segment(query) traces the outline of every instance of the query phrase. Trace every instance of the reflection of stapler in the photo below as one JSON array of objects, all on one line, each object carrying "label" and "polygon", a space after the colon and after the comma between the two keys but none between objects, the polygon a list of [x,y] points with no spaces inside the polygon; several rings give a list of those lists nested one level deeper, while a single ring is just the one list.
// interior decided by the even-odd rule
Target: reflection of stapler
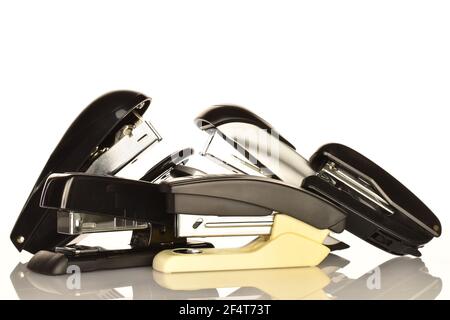
[{"label": "reflection of stapler", "polygon": [[175,291],[194,292],[202,290],[216,288],[220,289],[241,287],[238,292],[234,292],[232,298],[246,299],[258,297],[263,291],[263,298],[280,299],[286,300],[289,299],[322,300],[329,299],[324,289],[330,282],[330,277],[318,267],[295,268],[225,271],[199,272],[188,272],[171,274],[156,272],[153,273],[154,280],[162,287]]},{"label": "reflection of stapler", "polygon": [[174,291],[163,287],[157,284],[154,280],[151,268],[145,267],[126,269],[107,270],[100,272],[83,273],[79,275],[79,279],[75,273],[55,276],[44,275],[33,272],[28,268],[26,264],[19,263],[11,273],[10,279],[19,299],[26,300],[112,300],[134,299],[132,300],[155,299],[159,300],[168,299],[195,299],[214,298],[218,297],[216,289],[206,289],[195,291]]},{"label": "reflection of stapler", "polygon": [[320,265],[314,267],[249,270],[218,271],[204,272],[164,273],[153,271],[153,277],[154,281],[164,288],[170,289],[174,292],[184,292],[187,294],[193,294],[205,290],[210,290],[214,288],[221,290],[234,289],[233,292],[228,294],[227,299],[286,299],[325,300],[331,298],[324,289],[331,284],[331,279],[338,274],[337,271],[347,265],[348,261],[334,254],[330,254]]},{"label": "reflection of stapler", "polygon": [[[388,300],[410,299],[414,300],[435,299],[443,288],[441,279],[430,274],[424,263],[420,258],[398,257],[389,260],[357,279],[349,278],[339,270],[344,268],[349,262],[331,253],[318,267],[256,270],[250,271],[222,271],[198,273],[185,273],[167,274],[153,271],[153,279],[162,287],[174,290],[174,292],[190,292],[194,294],[205,289],[220,288],[240,288],[227,298],[242,299],[248,298],[293,299],[360,300],[379,299]],[[258,292],[264,292],[262,297]]]},{"label": "reflection of stapler", "polygon": [[[441,235],[441,226],[439,220],[420,200],[398,181],[377,165],[357,152],[345,146],[337,144],[329,144],[320,148],[308,161],[296,152],[294,146],[281,136],[266,122],[248,110],[235,106],[215,106],[200,115],[196,120],[198,127],[209,133],[209,139],[203,155],[235,172],[268,176],[308,190],[329,200],[346,213],[346,229],[370,243],[390,253],[401,255],[408,254],[420,256],[418,249],[435,237]],[[225,140],[229,146],[225,148]]]},{"label": "reflection of stapler", "polygon": [[326,289],[327,292],[336,299],[344,300],[348,299],[375,300],[429,300],[434,299],[438,296],[442,289],[442,280],[430,274],[425,264],[420,258],[402,257],[397,257],[383,263],[379,266],[357,279],[350,279],[343,275],[336,273]]},{"label": "reflection of stapler", "polygon": [[329,297],[323,289],[331,284],[330,279],[349,261],[331,254],[317,267],[230,271],[217,271],[201,273],[185,273],[165,274],[154,271],[150,268],[141,268],[110,270],[98,273],[85,273],[78,275],[74,273],[56,276],[43,275],[30,271],[25,264],[19,263],[11,273],[10,278],[13,286],[20,299],[50,299],[54,300],[67,299],[99,299],[106,300],[115,299],[216,299],[269,299],[325,299]]},{"label": "reflection of stapler", "polygon": [[147,268],[139,268],[104,271],[100,273],[84,273],[78,278],[73,274],[50,277],[30,271],[25,264],[19,263],[11,273],[10,279],[19,299],[172,299],[436,299],[442,288],[442,280],[429,273],[424,263],[419,258],[399,257],[390,260],[357,279],[348,278],[342,270],[349,262],[331,253],[318,267],[231,271],[219,271],[196,273],[176,273],[170,274],[160,273]]}]

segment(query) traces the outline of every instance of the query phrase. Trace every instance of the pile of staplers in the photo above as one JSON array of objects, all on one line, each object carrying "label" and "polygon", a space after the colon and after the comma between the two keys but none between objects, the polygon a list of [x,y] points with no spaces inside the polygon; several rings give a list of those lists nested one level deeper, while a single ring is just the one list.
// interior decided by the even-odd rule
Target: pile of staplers
[{"label": "pile of staplers", "polygon": [[[141,93],[129,91],[115,91],[102,96],[90,104],[71,125],[51,155],[30,194],[11,233],[11,240],[19,251],[25,250],[35,255],[26,265],[30,270],[47,275],[65,274],[70,266],[77,265],[82,272],[152,265],[154,270],[165,273],[284,268],[289,267],[318,266],[332,251],[348,248],[346,244],[334,238],[335,234],[346,230],[384,251],[397,255],[420,256],[419,248],[441,234],[441,223],[422,201],[381,167],[349,147],[333,143],[322,146],[307,160],[298,153],[293,145],[267,122],[245,108],[229,105],[214,106],[197,116],[195,123],[207,136],[206,146],[198,154],[191,147],[160,156],[140,179],[132,179],[126,175],[127,167],[134,164],[141,155],[153,151],[162,139],[155,126],[143,118],[152,100]],[[85,234],[131,230],[130,246],[125,249],[106,249],[101,246],[87,246],[80,243]],[[211,238],[252,235],[252,241],[242,247],[214,248]],[[222,168],[223,173],[209,173],[203,168],[188,166],[190,158],[203,156]]]}]

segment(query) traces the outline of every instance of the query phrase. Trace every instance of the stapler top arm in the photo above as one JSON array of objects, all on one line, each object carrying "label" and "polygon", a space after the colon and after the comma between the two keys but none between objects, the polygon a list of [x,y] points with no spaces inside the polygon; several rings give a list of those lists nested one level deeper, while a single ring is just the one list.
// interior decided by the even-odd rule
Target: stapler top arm
[{"label": "stapler top arm", "polygon": [[95,176],[79,173],[53,174],[48,178],[42,195],[41,206],[50,209],[89,214],[113,216],[117,218],[160,224],[175,223],[173,216],[181,214],[225,216],[261,216],[270,215],[274,212],[284,213],[313,226],[318,229],[329,229],[340,233],[344,228],[345,215],[340,210],[327,201],[308,191],[292,187],[282,182],[268,178],[239,175],[210,175],[188,178],[181,178],[159,184],[145,182],[105,176]]}]

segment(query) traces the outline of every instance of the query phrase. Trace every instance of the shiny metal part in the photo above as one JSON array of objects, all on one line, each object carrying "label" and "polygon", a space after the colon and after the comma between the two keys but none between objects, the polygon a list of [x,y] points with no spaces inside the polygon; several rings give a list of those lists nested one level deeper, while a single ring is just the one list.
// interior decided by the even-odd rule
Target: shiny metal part
[{"label": "shiny metal part", "polygon": [[206,216],[181,214],[177,215],[176,224],[177,237],[201,237],[224,236],[254,236],[270,234],[273,223],[274,217],[273,215],[265,216],[236,216],[232,217],[228,216]]},{"label": "shiny metal part", "polygon": [[[140,154],[155,143],[161,141],[162,137],[150,123],[146,121],[138,114],[134,112],[136,122],[124,126],[117,131],[114,138],[114,145],[107,147],[97,148],[91,155],[92,162],[85,173],[102,175],[107,174],[115,174],[130,163],[135,162]],[[148,227],[147,223],[142,223],[135,221],[92,214],[60,211],[57,216],[57,229],[58,233],[73,235],[77,235],[87,233],[144,229]]]},{"label": "shiny metal part", "polygon": [[116,133],[115,142],[112,146],[95,151],[93,155],[93,161],[86,171],[89,174],[114,174],[121,170],[125,166],[134,160],[145,150],[153,144],[161,140],[162,138],[153,126],[148,122],[144,120],[137,114],[135,114],[138,120],[135,124],[129,124],[124,126]]},{"label": "shiny metal part", "polygon": [[371,186],[370,182],[363,180],[359,177],[355,177],[349,172],[343,169],[338,167],[333,161],[328,161],[321,170],[319,174],[326,174],[335,179],[341,182],[366,199],[377,205],[385,210],[391,214],[395,213],[394,212],[387,201],[383,197],[376,193],[375,188]]},{"label": "shiny metal part", "polygon": [[[242,123],[228,123],[220,126],[220,129],[210,129],[207,131],[210,136],[203,154],[216,162],[222,162],[223,166],[229,169],[233,167],[247,174],[256,174],[271,177],[277,177],[285,182],[295,186],[300,186],[304,178],[315,174],[314,170],[310,167],[308,161],[301,156],[292,148],[281,141],[278,135],[272,133],[250,124]],[[224,144],[228,144],[228,148],[224,147]],[[217,143],[221,147],[216,147]]]},{"label": "shiny metal part", "polygon": [[121,231],[141,229],[146,229],[149,224],[120,218],[112,218],[105,216],[73,212],[62,211],[58,211],[57,216],[57,229],[58,233],[72,235],[91,233],[114,231]]},{"label": "shiny metal part", "polygon": [[229,145],[219,135],[216,129],[210,129],[207,131],[209,135],[207,142],[201,154],[203,156],[215,163],[232,172],[238,174],[247,174],[251,175],[266,176],[262,170],[252,163]]},{"label": "shiny metal part", "polygon": [[100,247],[94,247],[80,246],[76,245],[74,246],[56,247],[54,252],[72,255],[88,254],[97,253],[103,251],[104,251],[104,249]]}]

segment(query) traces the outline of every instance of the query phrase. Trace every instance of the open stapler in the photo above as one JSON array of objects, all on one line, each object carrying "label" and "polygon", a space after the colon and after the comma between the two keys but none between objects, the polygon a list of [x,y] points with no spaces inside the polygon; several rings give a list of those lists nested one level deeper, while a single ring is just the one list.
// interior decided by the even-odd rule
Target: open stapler
[{"label": "open stapler", "polygon": [[[170,234],[172,230],[162,230],[160,226],[152,225],[150,240],[150,226],[146,223],[95,215],[81,216],[78,225],[69,226],[70,220],[63,215],[40,206],[41,198],[47,178],[53,173],[78,172],[100,176],[114,176],[119,172],[121,176],[142,178],[151,181],[160,181],[172,176],[181,176],[198,173],[191,168],[183,166],[194,150],[188,148],[163,157],[164,149],[157,149],[162,138],[150,122],[143,119],[143,115],[148,109],[151,102],[150,98],[140,93],[131,91],[115,91],[102,96],[90,104],[73,122],[49,158],[21,212],[11,233],[10,239],[19,251],[25,250],[35,255],[28,265],[32,270],[46,274],[64,274],[69,265],[77,265],[84,271],[130,267],[151,264],[154,255],[161,249],[179,245],[165,240],[166,234]],[[83,235],[91,233],[124,230],[134,230],[130,242],[130,249],[108,250],[98,247],[79,245]],[[149,148],[156,157],[145,159],[148,168],[141,173],[131,168],[137,160]],[[208,246],[209,244],[196,243],[191,246]],[[189,245],[178,239],[185,247]]]},{"label": "open stapler", "polygon": [[435,215],[409,190],[383,169],[362,155],[348,147],[338,144],[328,144],[323,146],[307,160],[297,153],[294,146],[277,132],[271,125],[247,109],[237,106],[223,105],[210,108],[195,119],[198,127],[209,134],[206,146],[202,154],[217,163],[237,173],[256,174],[281,180],[291,185],[307,190],[328,200],[345,213],[347,230],[377,247],[393,254],[420,256],[419,248],[441,233],[441,224]]},{"label": "open stapler", "polygon": [[[28,268],[39,273],[54,275],[66,273],[69,266],[75,265],[84,271],[153,265],[155,270],[171,272],[314,266],[321,262],[335,246],[335,240],[329,237],[330,232],[342,232],[345,226],[345,213],[321,195],[269,177],[237,174],[231,171],[222,175],[212,175],[185,165],[194,152],[189,148],[163,156],[157,147],[162,138],[154,126],[142,118],[152,101],[143,94],[129,91],[119,91],[104,95],[89,105],[72,124],[52,154],[37,181],[11,233],[11,240],[17,248],[35,254],[28,264]],[[93,233],[124,231],[132,231],[129,249],[107,250],[100,246],[88,246],[80,244],[83,236]],[[257,236],[256,240],[241,248],[227,249],[216,249],[208,242],[191,241],[192,238],[208,239],[219,236]],[[150,150],[154,157],[142,174],[133,176],[130,169],[140,157],[141,164]]]}]

